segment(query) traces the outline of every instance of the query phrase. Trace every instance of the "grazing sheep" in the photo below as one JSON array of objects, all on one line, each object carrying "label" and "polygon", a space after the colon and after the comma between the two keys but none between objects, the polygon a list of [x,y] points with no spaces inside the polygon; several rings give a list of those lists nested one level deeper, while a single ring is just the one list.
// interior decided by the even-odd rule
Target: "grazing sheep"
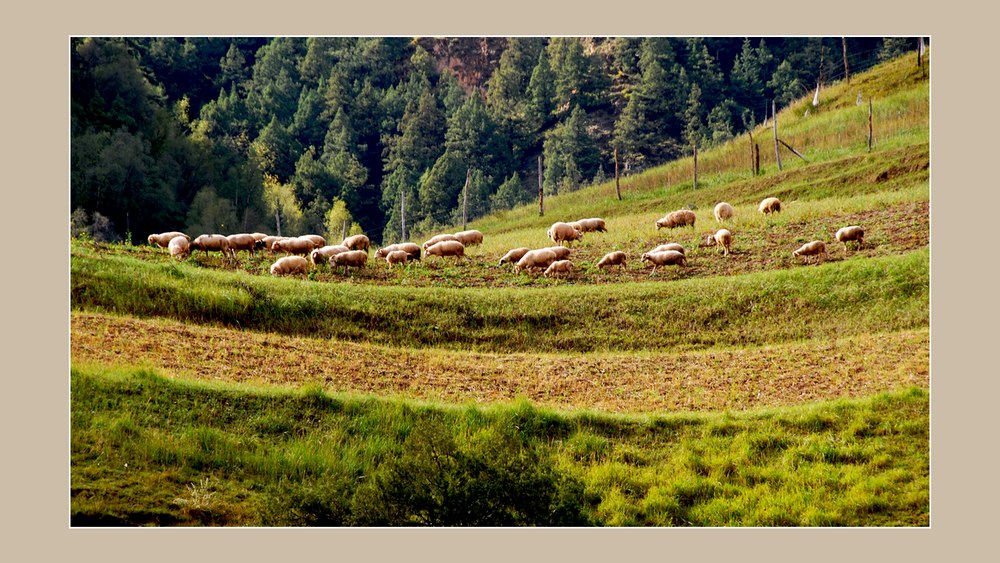
[{"label": "grazing sheep", "polygon": [[452,256],[456,257],[456,265],[464,255],[464,245],[460,242],[456,240],[444,240],[425,249],[425,256],[439,256],[443,257]]},{"label": "grazing sheep", "polygon": [[764,214],[768,214],[774,212],[781,212],[781,203],[778,198],[774,197],[768,197],[761,201],[758,208],[759,212]]},{"label": "grazing sheep", "polygon": [[377,258],[385,258],[388,253],[399,250],[406,252],[408,256],[407,261],[417,260],[419,261],[421,257],[421,247],[415,243],[409,242],[394,244],[378,249],[375,254]]},{"label": "grazing sheep", "polygon": [[482,244],[483,240],[483,234],[477,230],[466,230],[454,234],[458,241],[467,247],[469,246]]},{"label": "grazing sheep", "polygon": [[622,251],[615,251],[608,253],[597,262],[597,267],[603,269],[610,268],[614,266],[621,266],[623,271],[627,269],[627,255]]},{"label": "grazing sheep", "polygon": [[404,264],[407,262],[409,255],[408,253],[402,250],[395,250],[386,254],[385,257],[386,262],[391,266],[395,264]]},{"label": "grazing sheep", "polygon": [[705,246],[719,246],[722,250],[724,255],[729,255],[731,252],[732,239],[733,239],[732,233],[727,229],[720,229],[713,234],[705,237]]},{"label": "grazing sheep", "polygon": [[844,244],[845,253],[847,250],[847,242],[852,241],[856,241],[858,250],[863,245],[864,229],[859,226],[847,226],[838,230],[835,235],[836,240]]},{"label": "grazing sheep", "polygon": [[237,251],[246,250],[249,254],[253,255],[256,241],[252,234],[234,234],[226,237],[229,243],[229,252],[234,259]]},{"label": "grazing sheep", "polygon": [[667,243],[658,246],[650,250],[649,253],[659,252],[671,250],[679,252],[686,255],[686,249],[681,245],[677,243]]},{"label": "grazing sheep", "polygon": [[316,249],[312,250],[309,255],[310,262],[317,266],[322,263],[328,264],[332,256],[340,253],[349,251],[350,249],[342,245],[329,245]]},{"label": "grazing sheep", "polygon": [[343,266],[345,274],[350,267],[359,268],[364,267],[368,259],[367,251],[363,250],[351,250],[344,252],[335,254],[330,257],[330,267]]},{"label": "grazing sheep", "polygon": [[500,260],[498,265],[502,265],[506,263],[515,263],[523,257],[531,249],[524,247],[520,247],[511,250],[506,253]]},{"label": "grazing sheep", "polygon": [[690,210],[678,210],[669,213],[655,223],[658,230],[661,228],[671,228],[686,226],[694,227],[696,218],[695,213]]},{"label": "grazing sheep", "polygon": [[341,245],[345,246],[352,250],[362,250],[367,253],[370,247],[370,239],[365,235],[359,234],[357,235],[349,236],[342,241]]},{"label": "grazing sheep", "polygon": [[311,239],[303,237],[297,237],[295,238],[287,238],[273,242],[271,246],[272,253],[284,252],[289,254],[305,256],[309,255],[316,247],[315,243]]},{"label": "grazing sheep", "polygon": [[568,258],[572,252],[570,248],[561,246],[553,246],[551,247],[547,247],[547,249],[552,251],[555,253],[557,260],[563,260]]},{"label": "grazing sheep", "polygon": [[732,205],[726,202],[720,202],[715,207],[713,212],[716,222],[722,222],[731,219],[734,215],[735,211]]},{"label": "grazing sheep", "polygon": [[686,258],[684,254],[676,251],[669,251],[651,252],[644,253],[641,257],[641,262],[649,262],[653,264],[653,268],[650,274],[652,276],[659,266],[672,265],[686,266]]},{"label": "grazing sheep", "polygon": [[194,239],[190,244],[191,251],[203,250],[207,256],[209,251],[219,251],[226,257],[229,253],[229,241],[225,236],[217,234],[208,235],[204,234]]},{"label": "grazing sheep", "polygon": [[309,270],[309,264],[307,260],[300,256],[287,256],[279,259],[270,266],[270,273],[275,276],[279,275],[298,274],[307,274]]},{"label": "grazing sheep", "polygon": [[256,241],[258,241],[262,240],[268,236],[267,234],[258,232],[252,232],[254,233],[250,233]]},{"label": "grazing sheep", "polygon": [[582,224],[578,221],[574,221],[566,223],[576,230],[583,232],[584,228]]},{"label": "grazing sheep", "polygon": [[422,245],[423,250],[425,251],[435,244],[445,241],[451,241],[462,242],[453,234],[438,234],[425,241]]},{"label": "grazing sheep", "polygon": [[545,234],[554,242],[561,245],[564,242],[569,243],[573,241],[582,239],[583,233],[569,224],[564,222],[555,222]]},{"label": "grazing sheep", "polygon": [[572,262],[568,260],[558,260],[551,263],[543,273],[544,277],[550,277],[557,274],[569,274],[573,272],[575,268]]},{"label": "grazing sheep", "polygon": [[158,234],[150,234],[147,239],[149,244],[158,246],[162,248],[167,248],[172,239],[179,236],[187,238],[190,242],[190,237],[183,233],[174,231]]},{"label": "grazing sheep", "polygon": [[815,240],[803,245],[792,253],[795,257],[803,256],[806,262],[810,262],[810,257],[815,256],[817,257],[817,261],[821,261],[823,255],[826,254],[826,249],[824,241]]},{"label": "grazing sheep", "polygon": [[312,241],[316,248],[326,246],[326,242],[325,238],[319,235],[311,234],[305,234],[307,235],[302,235],[296,238],[307,239]]},{"label": "grazing sheep", "polygon": [[272,248],[273,243],[280,240],[284,240],[289,237],[273,236],[266,236],[261,239],[256,241],[254,246],[255,250],[266,250],[273,254],[274,252]]},{"label": "grazing sheep", "polygon": [[574,223],[570,223],[578,230],[585,233],[590,232],[607,232],[605,220],[599,218],[580,219]]},{"label": "grazing sheep", "polygon": [[546,268],[557,260],[556,254],[550,249],[545,248],[543,249],[531,250],[523,255],[516,264],[514,270],[516,274],[527,269]]},{"label": "grazing sheep", "polygon": [[180,259],[190,256],[190,242],[186,236],[176,236],[171,239],[168,244],[169,251],[171,256]]}]

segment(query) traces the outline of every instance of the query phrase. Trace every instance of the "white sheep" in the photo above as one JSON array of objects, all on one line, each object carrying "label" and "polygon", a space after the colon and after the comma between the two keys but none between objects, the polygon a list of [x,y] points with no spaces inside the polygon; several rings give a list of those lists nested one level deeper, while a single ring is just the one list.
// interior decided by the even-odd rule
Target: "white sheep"
[{"label": "white sheep", "polygon": [[686,255],[686,251],[684,247],[677,243],[667,243],[658,246],[654,248],[649,251],[650,253],[666,251],[671,250],[679,252]]},{"label": "white sheep", "polygon": [[328,245],[312,250],[309,255],[309,259],[312,264],[317,265],[324,263],[329,264],[330,258],[337,254],[349,251],[348,247],[341,245]]},{"label": "white sheep", "polygon": [[661,228],[671,228],[686,226],[694,227],[696,218],[695,212],[689,210],[679,210],[669,213],[655,223],[658,230]]},{"label": "white sheep", "polygon": [[349,251],[338,253],[331,256],[329,260],[331,267],[343,266],[345,274],[349,268],[360,268],[364,267],[368,259],[368,253],[364,250],[349,250]]},{"label": "white sheep", "polygon": [[574,241],[582,239],[583,233],[569,224],[564,222],[556,222],[550,227],[546,233],[548,237],[554,242],[561,245],[563,242],[570,243]]},{"label": "white sheep", "polygon": [[482,244],[483,240],[483,233],[477,230],[466,230],[454,234],[458,241],[462,243],[465,247]]},{"label": "white sheep", "polygon": [[362,250],[367,253],[370,247],[370,239],[365,235],[360,234],[347,237],[340,244],[352,250]]},{"label": "white sheep", "polygon": [[167,248],[172,239],[179,236],[187,238],[189,242],[191,237],[181,232],[173,231],[159,234],[150,234],[147,238],[148,244],[158,246],[162,248]]},{"label": "white sheep", "polygon": [[606,223],[602,218],[588,218],[586,219],[582,219],[570,224],[582,232],[586,233],[589,232],[607,232]]},{"label": "white sheep", "polygon": [[730,219],[735,215],[735,211],[732,205],[726,202],[720,202],[715,207],[713,212],[716,222],[722,222]]},{"label": "white sheep", "polygon": [[546,277],[550,277],[559,274],[569,274],[573,272],[575,268],[572,262],[568,260],[556,260],[549,265],[543,274]]},{"label": "white sheep", "polygon": [[641,262],[649,262],[654,265],[650,275],[652,276],[659,266],[672,265],[686,266],[686,258],[684,254],[676,251],[668,251],[670,250],[652,253],[648,252],[641,256]]},{"label": "white sheep", "polygon": [[389,252],[385,255],[385,259],[387,263],[391,266],[395,264],[404,264],[407,262],[409,255],[408,253],[402,250],[395,250]]},{"label": "white sheep", "polygon": [[720,229],[713,234],[706,236],[705,241],[705,246],[718,246],[723,251],[723,255],[730,255],[733,238],[732,233],[727,229]]},{"label": "white sheep", "polygon": [[800,247],[792,253],[794,257],[803,257],[807,263],[809,262],[811,257],[816,256],[818,261],[821,261],[822,256],[826,254],[826,247],[824,241],[816,240],[805,244]]},{"label": "white sheep", "polygon": [[407,261],[420,260],[421,256],[421,247],[413,242],[407,242],[389,245],[378,249],[375,254],[377,258],[384,258],[391,252],[401,250],[407,253]]},{"label": "white sheep", "polygon": [[568,259],[572,252],[570,248],[562,246],[553,246],[551,247],[546,247],[547,249],[552,251],[555,253],[557,260],[561,260]]},{"label": "white sheep", "polygon": [[271,246],[272,253],[284,252],[295,255],[307,256],[317,247],[315,243],[312,239],[305,237],[296,237],[294,238],[286,238],[279,240],[273,242]]},{"label": "white sheep", "polygon": [[781,203],[779,199],[775,197],[768,197],[761,201],[758,208],[759,212],[766,214],[777,212],[781,212]]},{"label": "white sheep", "polygon": [[190,242],[186,236],[176,236],[171,239],[168,244],[169,251],[171,256],[180,259],[190,256]]},{"label": "white sheep", "polygon": [[202,250],[207,254],[210,251],[218,251],[222,253],[224,257],[229,256],[229,241],[225,236],[217,234],[208,235],[202,234],[195,238],[190,244],[191,251]]},{"label": "white sheep", "polygon": [[243,234],[234,234],[226,237],[229,243],[229,250],[230,254],[234,259],[236,256],[236,252],[243,250],[247,251],[249,255],[253,255],[255,247],[256,241],[252,234],[245,233]]},{"label": "white sheep", "polygon": [[293,255],[280,258],[270,266],[270,273],[275,276],[293,274],[306,274],[309,270],[309,262],[302,256]]},{"label": "white sheep", "polygon": [[515,273],[519,273],[524,270],[533,269],[546,268],[558,259],[555,254],[551,249],[536,249],[528,252],[521,257],[516,264],[514,269]]},{"label": "white sheep", "polygon": [[865,231],[861,226],[847,226],[838,230],[835,235],[836,240],[844,244],[845,253],[847,250],[847,242],[854,241],[857,243],[857,249],[860,249],[863,244],[863,239]]},{"label": "white sheep", "polygon": [[426,241],[421,245],[424,251],[425,251],[435,244],[445,241],[452,241],[461,242],[458,237],[453,234],[446,233],[444,234],[439,234],[432,237]]},{"label": "white sheep", "polygon": [[499,261],[498,265],[502,265],[506,263],[515,263],[523,257],[530,249],[526,247],[521,247],[512,249],[502,256]]},{"label": "white sheep", "polygon": [[615,251],[605,254],[596,265],[599,269],[606,269],[615,266],[621,266],[623,271],[627,269],[627,257],[625,252],[621,251]]},{"label": "white sheep", "polygon": [[443,257],[454,256],[456,260],[456,265],[464,256],[464,252],[465,248],[463,244],[456,240],[444,240],[425,249],[425,256],[438,256]]}]

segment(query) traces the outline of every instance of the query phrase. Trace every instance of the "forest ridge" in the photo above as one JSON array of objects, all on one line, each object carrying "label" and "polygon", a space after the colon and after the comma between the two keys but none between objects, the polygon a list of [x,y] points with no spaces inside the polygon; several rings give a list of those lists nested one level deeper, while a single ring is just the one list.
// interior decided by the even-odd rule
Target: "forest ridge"
[{"label": "forest ridge", "polygon": [[836,81],[917,47],[916,37],[793,37],[741,38],[615,37],[413,38],[397,37],[149,38],[71,37],[71,233],[101,240],[145,240],[147,234],[178,229],[192,234],[260,231],[288,235],[315,233],[337,239],[344,231],[367,234],[377,243],[390,243],[462,222],[464,186],[468,183],[468,220],[531,201],[536,197],[539,156],[546,195],[571,191],[613,177],[616,152],[622,173],[632,173],[728,141],[764,119],[773,101],[779,109],[822,84]]}]

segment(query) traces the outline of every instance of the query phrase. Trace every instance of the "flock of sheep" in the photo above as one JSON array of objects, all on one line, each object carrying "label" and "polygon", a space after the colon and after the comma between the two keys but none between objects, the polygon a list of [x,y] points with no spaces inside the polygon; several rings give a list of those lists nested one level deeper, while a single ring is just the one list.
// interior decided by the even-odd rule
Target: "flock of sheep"
[{"label": "flock of sheep", "polygon": [[[249,233],[228,235],[204,234],[192,240],[187,234],[174,231],[148,236],[149,244],[169,249],[171,256],[183,259],[197,251],[222,253],[224,257],[235,259],[237,251],[246,251],[252,255],[259,251],[288,254],[276,260],[270,267],[271,275],[307,274],[312,267],[326,263],[332,268],[362,268],[369,262],[370,241],[366,235],[351,235],[336,245],[327,245],[325,239],[318,235],[304,235],[297,237],[270,236],[263,233]],[[572,274],[576,268],[570,259],[570,244],[583,238],[585,233],[607,231],[606,222],[599,217],[569,222],[555,222],[546,233],[555,246],[533,249],[523,247],[510,250],[499,261],[500,266],[513,263],[514,272],[541,270],[545,277]],[[451,234],[437,234],[421,245],[410,242],[395,244],[377,249],[374,254],[377,259],[383,259],[391,266],[421,259],[421,253],[425,256],[455,257],[456,263],[464,257],[466,247],[483,243],[483,234],[475,229]],[[652,265],[652,276],[660,266],[676,265],[683,267],[687,265],[686,250],[681,244],[669,243],[660,245],[642,254],[639,261]],[[685,209],[669,213],[655,222],[656,228],[694,227],[695,213]],[[721,228],[705,238],[702,246],[717,246],[724,255],[732,253],[733,235],[729,229]],[[807,263],[814,257],[819,261],[826,253],[825,241],[813,240],[792,251],[793,257],[803,257]],[[834,236],[837,241],[843,243],[846,251],[848,242],[855,242],[859,248],[863,244],[864,228],[853,225],[839,229]],[[601,270],[619,266],[625,271],[627,264],[627,254],[621,251],[613,251],[604,255],[595,266]],[[722,223],[733,218],[735,211],[732,205],[722,202],[715,206],[713,214],[716,221]],[[781,211],[781,201],[770,196],[760,203],[758,210],[764,214]]]}]

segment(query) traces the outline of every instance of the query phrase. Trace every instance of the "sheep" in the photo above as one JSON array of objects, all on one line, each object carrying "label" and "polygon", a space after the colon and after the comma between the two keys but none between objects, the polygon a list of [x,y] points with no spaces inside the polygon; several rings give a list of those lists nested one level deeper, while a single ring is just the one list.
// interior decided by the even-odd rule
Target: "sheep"
[{"label": "sheep", "polygon": [[558,259],[552,250],[546,248],[541,249],[532,250],[524,254],[517,262],[514,269],[515,273],[521,272],[522,270],[540,268],[546,268]]},{"label": "sheep", "polygon": [[273,242],[271,248],[272,253],[283,252],[295,255],[307,256],[317,247],[311,239],[302,237],[287,238]]},{"label": "sheep", "polygon": [[316,248],[326,246],[326,242],[325,238],[319,235],[311,234],[306,234],[298,237],[298,238],[307,239],[313,242]]},{"label": "sheep", "polygon": [[567,259],[570,255],[572,251],[569,248],[561,246],[553,246],[551,247],[547,247],[547,249],[552,251],[555,253],[557,260]]},{"label": "sheep", "polygon": [[483,240],[483,234],[477,230],[466,230],[454,234],[458,241],[467,247],[469,246],[482,244]]},{"label": "sheep", "polygon": [[309,264],[307,260],[300,256],[287,256],[279,259],[270,266],[270,275],[307,274],[309,270]]},{"label": "sheep", "polygon": [[557,274],[569,274],[573,272],[575,268],[572,262],[568,260],[556,260],[550,264],[544,272],[542,276],[550,277]]},{"label": "sheep", "polygon": [[249,254],[253,255],[256,242],[252,234],[234,234],[226,237],[229,243],[229,250],[230,254],[234,259],[236,256],[236,252],[242,250],[246,250]]},{"label": "sheep", "polygon": [[735,211],[732,205],[726,202],[720,202],[715,207],[713,212],[716,222],[722,222],[731,219],[734,215]]},{"label": "sheep", "polygon": [[386,254],[385,257],[386,262],[391,266],[395,264],[404,264],[407,262],[409,255],[408,253],[402,250],[395,250]]},{"label": "sheep", "polygon": [[672,265],[686,266],[686,258],[684,254],[676,251],[669,251],[651,252],[644,253],[641,257],[641,262],[649,262],[653,264],[653,268],[650,274],[652,276],[659,266]]},{"label": "sheep", "polygon": [[280,240],[284,240],[289,237],[273,236],[266,236],[261,239],[256,241],[254,246],[255,250],[266,250],[271,253],[274,254],[272,247],[273,243]]},{"label": "sheep", "polygon": [[838,230],[835,235],[836,240],[844,244],[845,253],[847,250],[847,242],[852,241],[856,241],[858,250],[863,245],[864,229],[859,226],[847,226]]},{"label": "sheep", "polygon": [[162,248],[167,248],[172,239],[179,236],[184,237],[190,242],[190,237],[182,232],[173,231],[159,234],[150,234],[147,239],[149,244],[158,246]]},{"label": "sheep", "polygon": [[349,251],[350,249],[342,245],[328,245],[312,250],[309,255],[309,259],[311,263],[317,266],[322,263],[329,263],[331,257],[336,254]]},{"label": "sheep", "polygon": [[428,247],[425,251],[425,256],[439,256],[443,257],[452,256],[456,257],[456,265],[464,255],[465,246],[457,240],[445,240]]},{"label": "sheep", "polygon": [[420,260],[421,256],[421,247],[415,243],[409,242],[394,244],[378,249],[375,254],[377,258],[385,258],[388,253],[399,250],[406,252],[408,261],[415,260]]},{"label": "sheep", "polygon": [[370,239],[365,235],[360,234],[347,237],[342,241],[341,245],[345,246],[352,250],[362,250],[367,253],[370,247]]},{"label": "sheep", "polygon": [[677,243],[667,243],[658,246],[648,251],[649,253],[660,252],[670,250],[677,251],[681,253],[686,255],[686,249],[681,245]]},{"label": "sheep", "polygon": [[614,251],[608,253],[597,262],[597,267],[601,269],[606,269],[615,266],[621,266],[623,271],[627,269],[627,255],[622,251]]},{"label": "sheep", "polygon": [[590,232],[607,232],[606,224],[604,220],[600,218],[590,218],[578,220],[574,223],[570,223],[578,230],[585,233]]},{"label": "sheep", "polygon": [[217,234],[209,235],[203,234],[193,240],[190,244],[191,251],[203,250],[207,256],[209,251],[219,251],[223,253],[224,257],[229,254],[229,241],[225,236]]},{"label": "sheep", "polygon": [[554,242],[561,245],[564,242],[569,243],[573,241],[582,239],[583,233],[569,224],[564,222],[555,222],[545,234]]},{"label": "sheep", "polygon": [[689,226],[694,227],[696,218],[694,212],[690,210],[678,210],[670,213],[655,222],[657,229],[664,228],[672,228],[684,226]]},{"label": "sheep", "polygon": [[764,214],[768,214],[774,212],[781,212],[781,203],[778,198],[774,197],[768,197],[761,201],[758,208],[759,212]]},{"label": "sheep", "polygon": [[176,236],[171,239],[168,244],[169,251],[171,256],[180,259],[190,256],[190,243],[187,236]]},{"label": "sheep", "polygon": [[432,246],[440,242],[447,241],[454,241],[461,242],[456,235],[452,234],[439,234],[432,237],[428,240],[423,243],[422,247],[425,252]]},{"label": "sheep", "polygon": [[520,247],[518,248],[512,249],[505,254],[499,261],[498,265],[502,265],[506,263],[515,263],[523,257],[531,249],[524,247]]},{"label": "sheep", "polygon": [[732,241],[733,237],[731,232],[727,229],[720,229],[713,234],[707,235],[705,239],[705,246],[719,246],[722,250],[724,255],[729,255],[731,252]]},{"label": "sheep", "polygon": [[329,258],[330,267],[343,266],[345,274],[350,267],[359,268],[364,267],[368,259],[368,253],[364,250],[348,250],[348,251],[335,254]]},{"label": "sheep", "polygon": [[259,241],[265,239],[268,235],[264,233],[256,232],[252,232],[254,233],[250,233],[256,241]]},{"label": "sheep", "polygon": [[825,242],[819,240],[815,240],[805,244],[800,247],[792,253],[794,257],[803,256],[806,262],[810,262],[810,257],[815,256],[817,257],[817,262],[821,261],[822,255],[826,254]]}]

